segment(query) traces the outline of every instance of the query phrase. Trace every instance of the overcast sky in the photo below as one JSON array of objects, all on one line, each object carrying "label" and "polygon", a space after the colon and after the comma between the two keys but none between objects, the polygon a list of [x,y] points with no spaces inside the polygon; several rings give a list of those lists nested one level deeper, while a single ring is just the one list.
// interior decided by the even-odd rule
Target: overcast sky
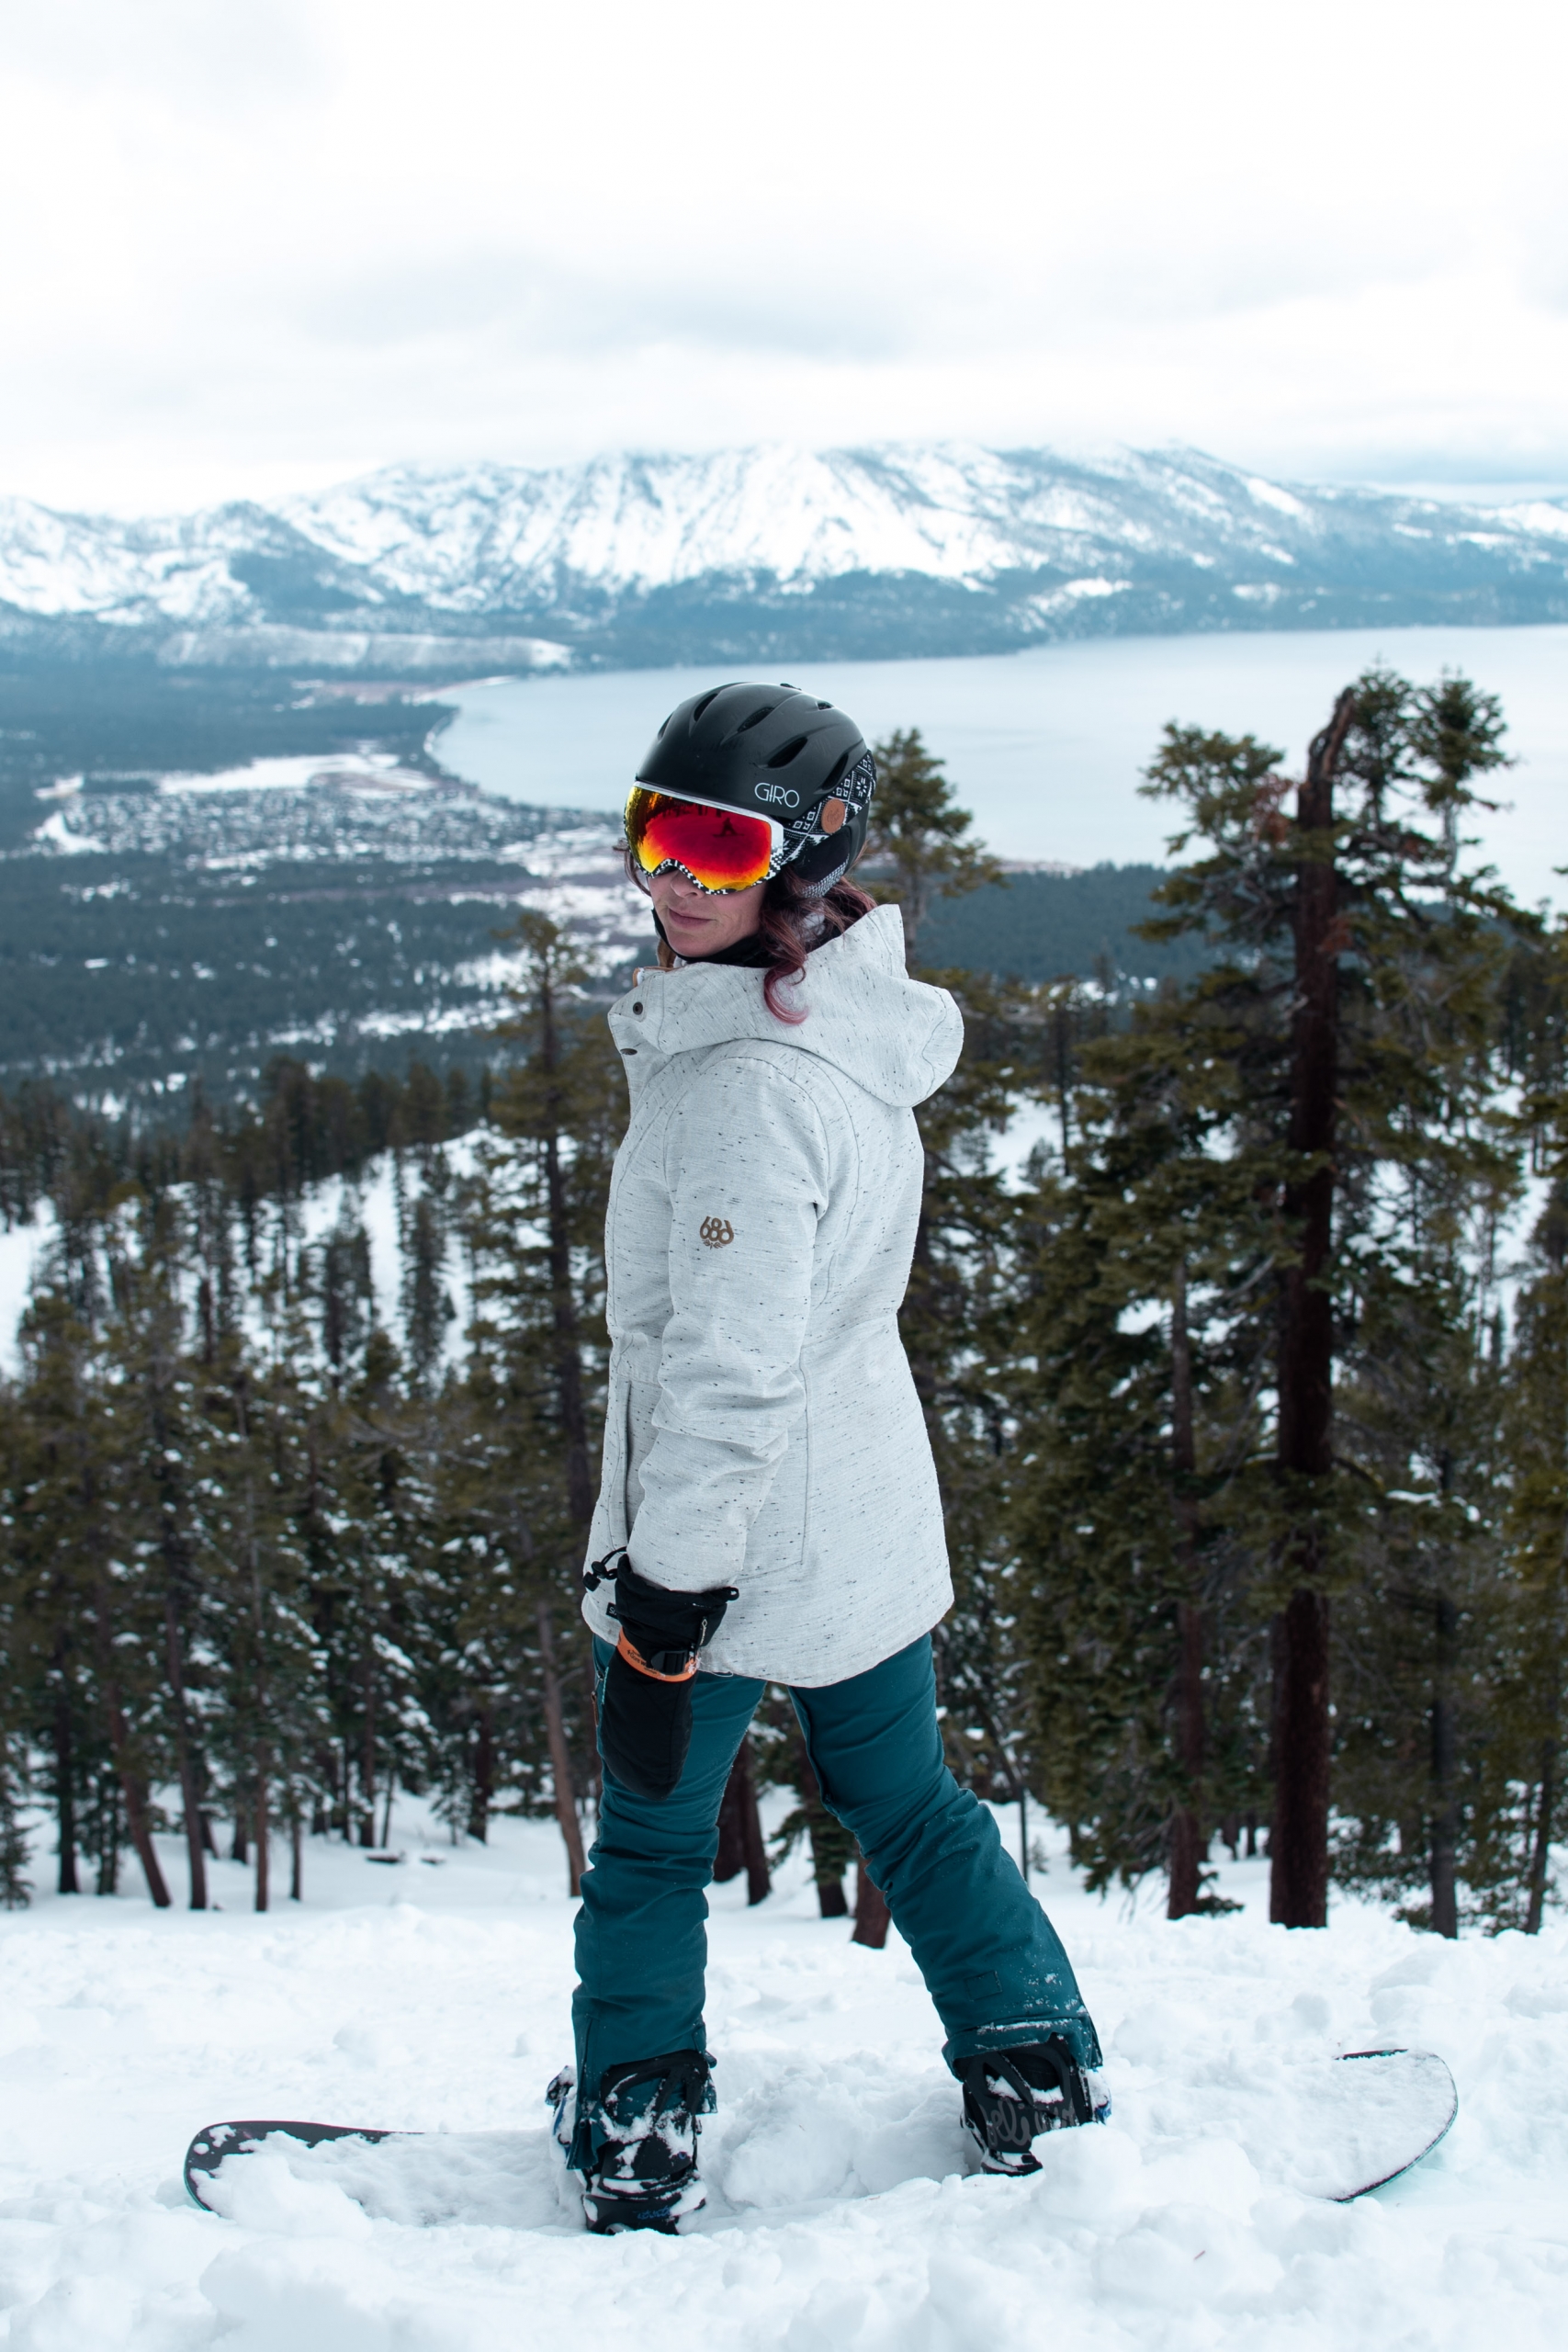
[{"label": "overcast sky", "polygon": [[0,194],[6,289],[0,307],[0,492],[131,512],[316,486],[397,459],[550,462],[609,448],[952,436],[1085,447],[1182,440],[1286,476],[1428,482],[1568,482],[1568,20],[1559,0],[610,0],[547,8],[517,0],[7,0],[0,15]]}]

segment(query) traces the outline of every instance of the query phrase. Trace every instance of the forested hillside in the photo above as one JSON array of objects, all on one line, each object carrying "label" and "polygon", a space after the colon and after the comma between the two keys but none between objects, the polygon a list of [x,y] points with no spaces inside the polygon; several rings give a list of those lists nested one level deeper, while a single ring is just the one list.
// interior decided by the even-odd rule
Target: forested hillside
[{"label": "forested hillside", "polygon": [[[444,709],[400,687],[365,700],[322,686],[106,674],[93,671],[0,681],[0,1087],[46,1079],[78,1102],[165,1114],[197,1085],[210,1104],[257,1100],[267,1063],[281,1051],[345,1077],[404,1069],[410,1054],[476,1080],[489,1056],[507,972],[496,941],[525,906],[564,922],[605,992],[653,946],[645,904],[624,880],[615,825],[602,815],[487,797],[445,772],[438,760]],[[1018,873],[971,896],[939,900],[930,933],[932,960],[1033,978],[1120,974],[1145,979],[1195,968],[1199,951],[1139,937],[1158,869],[1138,866],[1074,875]]]},{"label": "forested hillside", "polygon": [[1074,873],[1016,871],[970,894],[938,899],[922,936],[922,951],[933,965],[961,967],[1036,981],[1065,978],[1153,980],[1192,975],[1205,959],[1202,944],[1190,939],[1150,939],[1143,931],[1154,910],[1152,895],[1165,878],[1165,869],[1149,865],[1106,865]]},{"label": "forested hillside", "polygon": [[[1465,802],[1500,756],[1501,714],[1461,680],[1424,691],[1375,673],[1347,691],[1293,783],[1268,745],[1173,729],[1154,770],[1188,834],[1184,861],[1158,888],[1158,929],[1202,948],[1201,968],[1154,989],[956,976],[968,1039],[957,1077],[923,1110],[928,1204],[903,1329],[936,1450],[959,1600],[937,1641],[953,1765],[984,1791],[1032,1797],[1066,1823],[1093,1884],[1165,1873],[1172,1914],[1204,1910],[1212,1841],[1270,1839],[1278,1917],[1321,1912],[1330,1871],[1441,1932],[1541,1925],[1558,1822],[1568,1486],[1568,943],[1466,875],[1453,847]],[[554,1812],[575,1874],[593,1801],[592,1699],[575,1596],[604,1386],[602,1204],[624,1097],[581,960],[548,918],[525,910],[513,941],[513,1023],[481,1089],[416,1068],[406,1083],[347,1082],[276,1060],[258,1109],[196,1110],[184,1134],[89,1120],[37,1086],[7,1096],[0,1133],[7,1219],[51,1208],[52,1236],[0,1410],[0,1614],[6,1651],[7,1803],[53,1813],[62,1883],[113,1885],[129,1841],[159,1899],[202,1899],[203,1854],[216,1830],[258,1856],[257,1901],[269,1899],[267,1835],[326,1828],[370,1843],[393,1784],[431,1792],[456,1833],[481,1837],[496,1806]],[[873,865],[928,956],[924,907],[990,886],[940,773],[908,736],[890,748]],[[784,1731],[762,1728],[756,1772],[796,1782],[827,1903],[848,1860]],[[378,1183],[396,1230],[395,1296],[373,1280],[367,1217]],[[190,1888],[164,1885],[149,1834],[158,1819],[186,1826]],[[998,1143],[1040,1134],[1026,1168]]]}]

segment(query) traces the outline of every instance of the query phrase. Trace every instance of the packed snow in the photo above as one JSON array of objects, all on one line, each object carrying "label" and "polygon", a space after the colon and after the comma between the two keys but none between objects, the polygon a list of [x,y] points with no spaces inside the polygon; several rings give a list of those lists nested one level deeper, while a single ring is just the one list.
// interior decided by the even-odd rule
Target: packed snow
[{"label": "packed snow", "polygon": [[[547,2137],[541,2089],[568,2050],[571,1914],[554,1825],[501,1820],[488,1847],[456,1846],[408,1799],[393,1816],[391,1864],[323,1839],[308,1843],[303,1901],[256,1917],[241,1865],[213,1864],[218,1912],[152,1914],[129,1861],[118,1898],[53,1898],[0,1920],[0,2298],[11,2352],[499,2352],[539,2341],[688,2352],[693,2346],[894,2352],[1043,2346],[1269,2352],[1557,2344],[1568,2265],[1568,1941],[1556,1919],[1544,1936],[1444,1943],[1348,1902],[1322,1934],[1269,1928],[1263,1861],[1221,1867],[1238,1915],[1168,1925],[1153,1903],[1088,1897],[1055,1847],[1037,1885],[1067,1940],[1107,2046],[1112,2122],[1043,2142],[1042,2174],[1022,2185],[972,2172],[933,2014],[906,1949],[854,1947],[846,1922],[821,1921],[799,1856],[754,1911],[739,1881],[714,1891],[708,2024],[720,2103],[702,2142],[709,2205],[682,2239],[583,2235]],[[1412,2175],[1348,2206],[1328,2204],[1290,2184],[1296,2149],[1279,2086],[1313,2056],[1391,2042],[1421,2043],[1449,2061],[1462,2100],[1452,2133]],[[268,2113],[408,2128],[450,2138],[347,2177],[266,2154],[225,2169],[231,2219],[194,2211],[178,2177],[185,2143],[204,2122]],[[178,1840],[162,1843],[172,1884],[184,1883]],[[34,1877],[48,1886],[51,1861],[41,1836]]]}]

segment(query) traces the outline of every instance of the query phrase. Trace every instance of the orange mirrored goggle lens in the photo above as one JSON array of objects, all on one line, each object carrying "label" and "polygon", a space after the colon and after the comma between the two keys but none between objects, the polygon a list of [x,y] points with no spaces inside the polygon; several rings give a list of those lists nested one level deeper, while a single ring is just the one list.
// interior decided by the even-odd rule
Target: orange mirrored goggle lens
[{"label": "orange mirrored goggle lens", "polygon": [[637,786],[626,800],[626,837],[639,870],[649,877],[671,865],[680,866],[700,888],[716,892],[745,889],[768,877],[773,861],[777,830],[768,820],[725,808],[673,798]]}]

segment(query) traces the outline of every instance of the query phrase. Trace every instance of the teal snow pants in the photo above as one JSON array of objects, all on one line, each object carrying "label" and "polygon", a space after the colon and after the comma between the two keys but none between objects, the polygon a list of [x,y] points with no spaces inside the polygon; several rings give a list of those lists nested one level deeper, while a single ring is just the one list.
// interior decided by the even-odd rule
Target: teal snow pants
[{"label": "teal snow pants", "polygon": [[[992,1815],[955,1781],[944,1761],[937,1717],[931,1640],[925,1636],[868,1671],[829,1686],[793,1691],[794,1704],[826,1804],[854,1836],[922,1974],[947,2035],[942,2052],[951,2066],[979,2051],[1036,2043],[1059,2031],[1085,2066],[1101,2064],[1097,2037],[1061,1941],[1002,1845]],[[694,1680],[694,1734],[682,1781],[668,1802],[649,1803],[604,1775],[599,1832],[589,1859],[576,1928],[577,1990],[573,2008],[579,2083],[592,2100],[606,2066],[705,2046],[705,1896],[717,1850],[717,1818],[731,1764],[766,1685],[755,1679],[699,1674]],[[613,1653],[594,1642],[601,1678]]]}]

